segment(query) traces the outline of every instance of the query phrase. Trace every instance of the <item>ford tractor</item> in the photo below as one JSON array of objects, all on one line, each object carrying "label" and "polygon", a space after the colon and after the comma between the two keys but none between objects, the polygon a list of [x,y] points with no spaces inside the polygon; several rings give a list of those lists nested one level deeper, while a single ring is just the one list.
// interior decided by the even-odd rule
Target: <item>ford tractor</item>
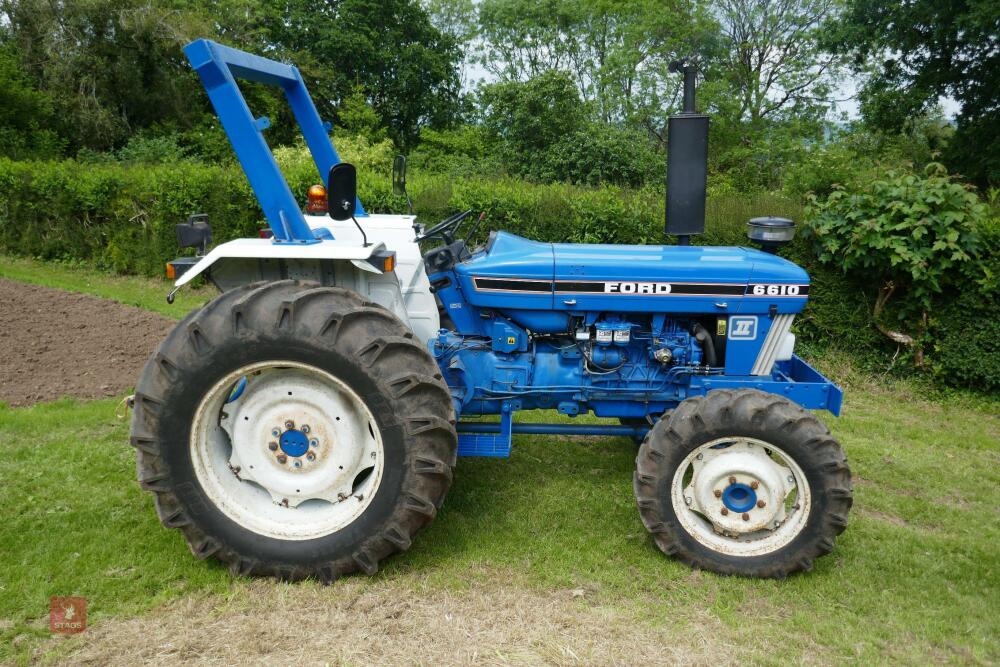
[{"label": "ford tractor", "polygon": [[[269,222],[260,238],[241,238],[209,247],[211,227],[198,215],[177,227],[178,240],[196,253],[171,262],[176,291],[199,276],[221,294],[179,322],[149,359],[137,382],[131,431],[140,485],[153,494],[161,523],[182,532],[196,558],[219,558],[236,574],[329,581],[352,572],[376,573],[382,560],[406,549],[442,506],[460,456],[508,457],[515,434],[617,436],[623,446],[638,446],[633,483],[639,515],[659,550],[694,567],[724,574],[777,578],[810,568],[845,528],[853,496],[844,451],[811,410],[841,411],[842,391],[794,353],[793,321],[808,303],[808,273],[775,252],[795,231],[791,220],[754,218],[748,232],[763,248],[692,246],[704,225],[708,117],[694,112],[694,66],[676,62],[685,79],[684,110],[668,122],[666,232],[679,238],[668,245],[596,245],[542,242],[479,228],[484,218],[468,210],[426,227],[410,216],[369,213],[356,195],[356,168],[340,160],[296,67],[199,39],[185,48]],[[287,184],[263,136],[270,121],[253,116],[237,85],[240,78],[281,88],[324,183],[310,189],[304,209]],[[524,410],[543,410],[552,424],[515,418]],[[398,158],[393,177],[400,192],[405,191],[405,160]],[[574,420],[583,413],[606,419]]]}]

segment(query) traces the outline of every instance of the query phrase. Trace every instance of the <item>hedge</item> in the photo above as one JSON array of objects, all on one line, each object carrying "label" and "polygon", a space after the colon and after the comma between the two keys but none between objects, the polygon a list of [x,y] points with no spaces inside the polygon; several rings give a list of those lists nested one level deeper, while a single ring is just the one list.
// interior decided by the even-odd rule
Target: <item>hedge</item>
[{"label": "hedge", "polygon": [[[0,159],[0,251],[10,254],[82,261],[113,272],[162,275],[164,262],[177,255],[173,226],[195,212],[209,214],[216,242],[252,235],[266,223],[239,166],[185,162],[158,165],[88,164],[73,162],[18,162]],[[487,228],[504,229],[540,240],[597,243],[663,243],[663,189],[650,187],[634,190],[608,186],[590,188],[559,184],[534,184],[507,178],[462,177],[412,173],[408,183],[417,215],[425,221],[437,221],[452,212],[471,208],[488,212]],[[811,302],[796,328],[806,345],[835,345],[850,350],[869,365],[879,364],[896,349],[879,335],[869,320],[875,286],[852,280],[818,263],[807,243],[798,240],[782,254],[804,266],[812,274]],[[982,301],[971,297],[948,305],[946,318],[935,318],[930,358],[937,376],[949,383],[1000,388],[1000,353],[997,349],[997,317]],[[709,188],[706,232],[697,242],[710,245],[746,245],[745,220],[756,215],[779,215],[801,220],[801,205],[776,195],[714,194]],[[406,201],[390,192],[391,145],[340,141],[341,154],[359,166],[359,195],[369,212],[406,212]],[[301,149],[286,149],[275,152],[293,191],[300,197],[319,176]]]}]

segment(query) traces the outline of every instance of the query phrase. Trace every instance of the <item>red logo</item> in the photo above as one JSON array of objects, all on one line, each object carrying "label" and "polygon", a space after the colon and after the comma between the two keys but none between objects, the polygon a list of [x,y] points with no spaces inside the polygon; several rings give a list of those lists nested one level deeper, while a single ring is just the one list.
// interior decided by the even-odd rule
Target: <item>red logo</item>
[{"label": "red logo", "polygon": [[71,634],[83,632],[86,628],[87,608],[86,598],[80,597],[66,597],[52,596],[50,600],[50,628],[52,633]]}]

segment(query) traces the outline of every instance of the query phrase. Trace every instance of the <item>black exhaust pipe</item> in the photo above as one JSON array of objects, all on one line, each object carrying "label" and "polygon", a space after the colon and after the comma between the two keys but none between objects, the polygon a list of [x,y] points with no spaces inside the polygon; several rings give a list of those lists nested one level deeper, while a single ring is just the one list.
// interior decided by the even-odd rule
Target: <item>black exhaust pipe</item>
[{"label": "black exhaust pipe", "polygon": [[705,224],[705,202],[707,190],[707,154],[709,119],[707,115],[697,113],[695,103],[696,66],[690,59],[670,63],[668,70],[674,73],[683,71],[684,77],[683,113],[669,117],[668,123],[667,178],[665,234],[678,236],[678,245],[689,245],[691,235],[703,233]]}]

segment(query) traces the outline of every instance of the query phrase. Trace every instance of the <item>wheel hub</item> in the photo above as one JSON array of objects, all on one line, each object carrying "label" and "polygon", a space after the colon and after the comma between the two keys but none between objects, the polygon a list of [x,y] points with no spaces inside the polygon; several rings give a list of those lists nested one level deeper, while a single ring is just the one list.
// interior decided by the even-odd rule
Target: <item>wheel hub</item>
[{"label": "wheel hub", "polygon": [[744,513],[754,508],[757,503],[757,495],[751,486],[741,483],[732,483],[723,492],[721,497],[723,505],[729,510],[733,512]]},{"label": "wheel hub", "polygon": [[785,519],[785,499],[795,487],[794,481],[789,481],[790,471],[770,457],[764,447],[748,440],[740,440],[721,447],[703,448],[693,460],[691,480],[684,490],[685,501],[690,510],[700,514],[709,521],[717,532],[735,536],[742,536],[764,530],[775,530]]},{"label": "wheel hub", "polygon": [[229,437],[231,448],[228,465],[241,482],[254,484],[268,493],[273,503],[283,507],[296,508],[306,501],[321,500],[330,503],[341,503],[352,497],[362,500],[363,492],[354,493],[367,472],[380,463],[377,452],[380,447],[370,419],[350,395],[337,386],[304,371],[289,368],[272,370],[251,377],[242,392],[225,406],[227,417],[219,423]]},{"label": "wheel hub", "polygon": [[290,457],[300,457],[306,454],[309,448],[309,437],[299,429],[290,429],[281,434],[279,441],[281,451]]}]

